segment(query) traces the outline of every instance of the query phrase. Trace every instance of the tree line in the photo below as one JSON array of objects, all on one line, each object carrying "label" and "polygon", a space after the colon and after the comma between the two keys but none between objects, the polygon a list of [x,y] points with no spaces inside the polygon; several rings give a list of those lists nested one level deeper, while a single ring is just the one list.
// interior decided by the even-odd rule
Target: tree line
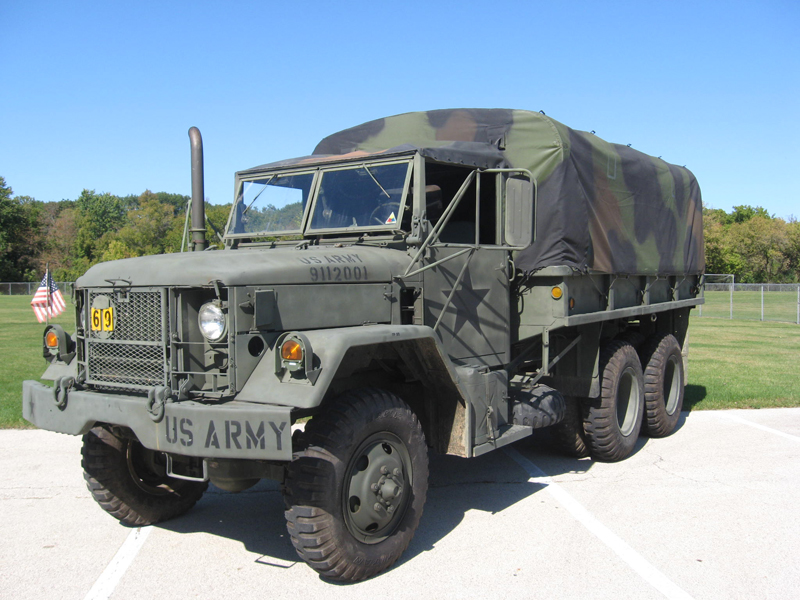
[{"label": "tree line", "polygon": [[767,210],[759,206],[739,205],[728,213],[721,209],[703,209],[706,262],[706,273],[734,274],[737,282],[748,283],[800,283],[800,224],[794,216],[786,220],[770,215]]},{"label": "tree line", "polygon": [[[145,190],[141,195],[118,196],[85,189],[77,199],[54,202],[42,202],[28,196],[16,196],[0,175],[0,281],[39,281],[48,265],[56,281],[74,281],[90,267],[98,262],[146,255],[176,252],[181,250],[189,196]],[[208,220],[206,236],[210,243],[218,240],[214,227],[221,232],[225,225],[231,205],[213,205],[206,202],[206,212]]]},{"label": "tree line", "polygon": [[[43,203],[28,196],[16,196],[0,175],[0,281],[39,281],[48,263],[56,281],[73,281],[98,262],[123,258],[180,251],[189,196],[146,190],[139,195],[118,196],[85,189],[77,199]],[[762,283],[800,283],[800,223],[794,217],[786,220],[771,215],[761,206],[741,205],[729,212],[719,209],[703,208],[706,261],[706,272],[734,274],[739,282]],[[214,205],[206,203],[208,241],[219,241],[213,227],[222,231],[232,204]]]}]

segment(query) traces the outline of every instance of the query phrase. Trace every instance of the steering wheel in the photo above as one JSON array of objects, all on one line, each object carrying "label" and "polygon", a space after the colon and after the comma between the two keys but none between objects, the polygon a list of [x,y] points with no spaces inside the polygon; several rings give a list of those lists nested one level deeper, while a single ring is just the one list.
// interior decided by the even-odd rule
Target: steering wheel
[{"label": "steering wheel", "polygon": [[392,208],[396,218],[399,211],[400,206],[400,202],[386,202],[378,205],[372,212],[369,218],[370,222],[375,222],[381,225],[387,224],[386,222],[378,217],[379,212],[387,208]]}]

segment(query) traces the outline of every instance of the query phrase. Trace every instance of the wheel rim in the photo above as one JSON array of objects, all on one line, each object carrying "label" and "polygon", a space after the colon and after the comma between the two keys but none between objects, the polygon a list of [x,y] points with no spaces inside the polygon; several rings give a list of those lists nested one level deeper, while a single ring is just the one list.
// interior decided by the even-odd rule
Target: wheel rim
[{"label": "wheel rim", "polygon": [[169,478],[166,473],[166,464],[163,453],[157,452],[147,449],[139,443],[131,441],[127,444],[126,458],[129,472],[134,483],[143,491],[152,495],[167,495],[173,491],[169,484]]},{"label": "wheel rim", "polygon": [[667,415],[673,415],[677,408],[680,396],[680,369],[677,361],[679,360],[676,356],[670,355],[665,366],[663,395],[665,402]]},{"label": "wheel rim", "polygon": [[389,537],[395,530],[405,514],[409,501],[413,479],[410,455],[404,443],[396,436],[388,432],[380,432],[369,437],[358,447],[347,468],[343,491],[343,510],[347,527],[356,538],[367,544],[375,544]]},{"label": "wheel rim", "polygon": [[629,367],[623,371],[619,383],[616,396],[617,408],[617,420],[620,431],[623,436],[628,436],[634,431],[637,422],[640,402],[640,392],[634,369]]}]

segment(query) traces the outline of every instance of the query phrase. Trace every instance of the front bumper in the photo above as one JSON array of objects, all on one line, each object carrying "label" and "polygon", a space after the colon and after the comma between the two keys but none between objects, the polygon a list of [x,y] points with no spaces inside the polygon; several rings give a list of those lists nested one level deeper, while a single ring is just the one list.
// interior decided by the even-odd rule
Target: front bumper
[{"label": "front bumper", "polygon": [[292,458],[290,407],[249,403],[235,400],[212,405],[191,401],[167,403],[163,418],[156,423],[148,412],[146,399],[141,397],[71,389],[58,405],[52,388],[37,381],[23,381],[23,417],[41,429],[74,435],[83,435],[98,423],[104,423],[129,427],[144,446],[150,449],[185,456],[288,461]]}]

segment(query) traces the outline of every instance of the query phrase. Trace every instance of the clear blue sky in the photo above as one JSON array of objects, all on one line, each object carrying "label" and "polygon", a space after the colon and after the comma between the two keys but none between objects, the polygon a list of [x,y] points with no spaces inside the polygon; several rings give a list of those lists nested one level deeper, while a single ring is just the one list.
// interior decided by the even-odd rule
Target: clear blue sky
[{"label": "clear blue sky", "polygon": [[205,143],[206,196],[214,203],[231,201],[234,171],[310,152],[323,136],[368,120],[408,111],[461,107],[540,109],[561,122],[691,168],[699,180],[706,205],[727,210],[738,204],[762,205],[778,217],[800,216],[800,4],[797,0],[729,1],[547,1],[249,2],[157,1],[115,2],[0,0],[0,174],[16,193],[45,201],[77,198],[83,188],[123,195],[149,190],[190,194],[189,126],[199,126]]}]

